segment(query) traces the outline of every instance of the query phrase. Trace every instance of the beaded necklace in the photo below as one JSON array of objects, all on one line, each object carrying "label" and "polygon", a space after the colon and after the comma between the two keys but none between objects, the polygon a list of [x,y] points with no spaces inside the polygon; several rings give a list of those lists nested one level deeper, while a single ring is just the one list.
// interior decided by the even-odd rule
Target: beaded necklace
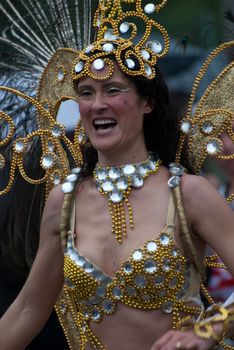
[{"label": "beaded necklace", "polygon": [[100,193],[107,196],[109,204],[109,209],[112,220],[112,232],[115,236],[118,242],[122,244],[123,237],[126,237],[127,233],[127,229],[125,209],[127,209],[129,218],[129,224],[131,229],[134,229],[133,211],[128,198],[131,192],[132,188],[139,189],[144,185],[144,181],[149,175],[158,171],[160,163],[158,156],[154,153],[150,153],[148,158],[144,161],[138,163],[128,164],[112,167],[103,167],[97,164],[94,170],[93,174],[96,186]]}]

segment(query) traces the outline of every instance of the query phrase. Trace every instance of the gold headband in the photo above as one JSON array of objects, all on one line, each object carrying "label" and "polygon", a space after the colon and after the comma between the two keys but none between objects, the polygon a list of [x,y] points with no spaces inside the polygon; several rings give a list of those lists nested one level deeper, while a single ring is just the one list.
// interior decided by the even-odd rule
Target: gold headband
[{"label": "gold headband", "polygon": [[[79,54],[73,65],[72,76],[74,82],[85,76],[88,76],[96,80],[106,80],[112,75],[114,68],[113,61],[109,58],[113,56],[123,72],[131,76],[142,76],[152,80],[155,76],[155,67],[157,60],[166,54],[169,49],[169,39],[168,34],[165,29],[161,25],[151,18],[151,14],[158,13],[166,4],[168,0],[163,0],[157,5],[148,2],[144,7],[141,0],[100,0],[94,19],[94,25],[97,29],[97,38],[95,42],[84,49]],[[158,32],[163,37],[164,46],[159,41],[150,39]],[[140,28],[143,28],[143,34],[141,34]],[[102,71],[107,67],[104,72]]]}]

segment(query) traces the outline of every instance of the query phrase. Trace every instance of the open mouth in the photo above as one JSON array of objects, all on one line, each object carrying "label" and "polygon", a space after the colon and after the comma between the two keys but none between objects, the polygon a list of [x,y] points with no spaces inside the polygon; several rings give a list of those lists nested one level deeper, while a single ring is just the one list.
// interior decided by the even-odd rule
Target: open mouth
[{"label": "open mouth", "polygon": [[117,124],[116,120],[112,119],[97,119],[93,121],[93,125],[96,131],[97,130],[105,130],[114,128]]}]

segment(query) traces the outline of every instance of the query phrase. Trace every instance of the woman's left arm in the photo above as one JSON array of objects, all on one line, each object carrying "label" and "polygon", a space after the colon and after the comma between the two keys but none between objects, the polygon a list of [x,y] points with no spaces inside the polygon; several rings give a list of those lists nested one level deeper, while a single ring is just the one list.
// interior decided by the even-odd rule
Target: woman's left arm
[{"label": "woman's left arm", "polygon": [[[181,186],[183,200],[187,218],[193,233],[197,234],[201,239],[207,242],[221,258],[230,272],[234,277],[234,260],[233,256],[234,238],[234,214],[228,205],[217,191],[204,179],[197,176],[186,175],[182,177]],[[190,330],[184,331],[171,330],[155,342],[151,350],[171,350],[175,349],[202,350],[207,350],[214,349],[218,341],[211,337],[204,339],[197,335],[194,326]],[[224,321],[217,322],[213,320],[210,324],[216,337],[221,339],[224,331]],[[227,337],[234,336],[234,331],[233,322],[228,323],[227,319]],[[234,312],[234,305],[227,307],[227,311]]]}]

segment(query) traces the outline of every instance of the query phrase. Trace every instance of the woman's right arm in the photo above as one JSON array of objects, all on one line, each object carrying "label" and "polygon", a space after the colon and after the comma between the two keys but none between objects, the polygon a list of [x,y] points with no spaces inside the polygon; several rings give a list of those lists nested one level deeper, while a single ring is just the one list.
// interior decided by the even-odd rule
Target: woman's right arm
[{"label": "woman's right arm", "polygon": [[0,320],[0,350],[23,350],[31,341],[43,327],[50,315],[52,311],[63,284],[63,254],[60,239],[60,216],[63,200],[63,194],[60,188],[56,187],[50,194],[43,214],[40,235],[40,241],[37,255],[27,280],[24,286],[18,296]]}]

